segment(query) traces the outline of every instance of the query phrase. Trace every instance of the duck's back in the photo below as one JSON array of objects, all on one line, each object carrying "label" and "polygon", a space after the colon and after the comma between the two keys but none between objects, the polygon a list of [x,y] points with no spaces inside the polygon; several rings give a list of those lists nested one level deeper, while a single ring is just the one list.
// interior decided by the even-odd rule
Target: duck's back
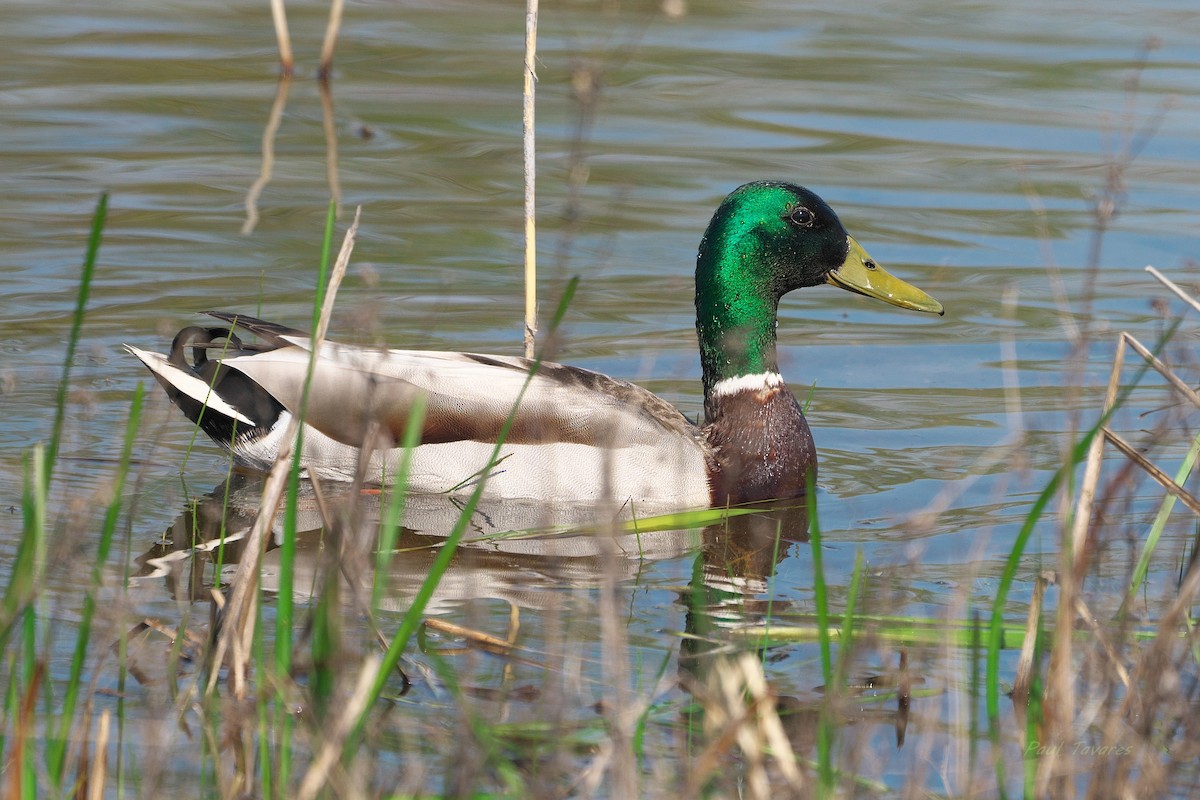
[{"label": "duck's back", "polygon": [[[709,451],[701,432],[668,403],[639,386],[579,368],[509,357],[429,351],[379,350],[324,343],[319,352],[304,420],[331,442],[314,439],[309,461],[332,477],[345,478],[349,468],[334,444],[356,447],[371,441],[379,448],[370,471],[395,474],[401,453],[394,445],[402,440],[419,400],[424,402],[421,443],[413,455],[409,484],[414,491],[468,491],[482,474],[501,434],[505,433],[496,466],[488,473],[487,494],[558,501],[631,501],[684,508],[709,504]],[[225,360],[224,365],[247,376],[293,414],[299,409],[309,354],[308,339],[289,335],[283,347]]]}]

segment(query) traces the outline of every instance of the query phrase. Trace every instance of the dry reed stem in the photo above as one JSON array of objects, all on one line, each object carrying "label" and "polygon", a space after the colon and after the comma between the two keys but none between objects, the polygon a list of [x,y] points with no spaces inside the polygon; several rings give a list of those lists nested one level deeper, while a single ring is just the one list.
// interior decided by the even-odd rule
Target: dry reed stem
[{"label": "dry reed stem", "polygon": [[[1038,763],[1037,784],[1041,792],[1050,791],[1050,782],[1055,781],[1055,794],[1068,796],[1074,791],[1061,779],[1058,761],[1069,750],[1066,746],[1076,715],[1073,661],[1074,643],[1072,637],[1086,563],[1086,541],[1093,511],[1103,458],[1104,436],[1096,435],[1090,443],[1078,497],[1075,507],[1073,529],[1064,530],[1060,545],[1058,582],[1059,598],[1047,672],[1047,702],[1043,706],[1046,711],[1042,741],[1047,745]],[[1116,401],[1124,359],[1126,340],[1122,334],[1118,339],[1101,412],[1102,418],[1110,413]],[[1027,630],[1026,643],[1032,642]],[[1040,602],[1040,594],[1035,590],[1035,596]]]},{"label": "dry reed stem", "polygon": [[527,0],[526,9],[525,53],[523,87],[523,157],[524,171],[525,295],[524,347],[526,358],[533,359],[535,352],[534,344],[537,331],[536,280],[536,190],[535,130],[536,44],[538,9],[538,0]]},{"label": "dry reed stem", "polygon": [[[1042,743],[1047,754],[1038,760],[1037,795],[1072,796],[1077,788],[1071,781],[1075,768],[1059,768],[1057,762],[1071,751],[1065,736],[1074,720],[1075,701],[1071,659],[1071,637],[1076,619],[1083,621],[1103,651],[1111,673],[1123,688],[1120,709],[1108,716],[1102,728],[1104,746],[1116,746],[1127,726],[1120,721],[1157,719],[1160,706],[1171,701],[1170,677],[1174,672],[1171,653],[1179,640],[1175,633],[1200,588],[1200,562],[1192,562],[1167,613],[1158,622],[1158,636],[1138,661],[1134,677],[1126,669],[1121,657],[1078,594],[1087,560],[1086,545],[1105,442],[1111,443],[1129,460],[1195,513],[1200,514],[1200,502],[1110,428],[1104,424],[1090,446],[1070,540],[1064,540],[1058,622],[1048,675],[1047,719]],[[1174,391],[1196,407],[1200,407],[1200,395],[1130,333],[1119,333],[1102,410],[1102,420],[1110,414],[1116,402],[1127,347],[1165,379]],[[1141,775],[1139,793],[1160,784],[1164,776],[1153,752],[1158,745],[1146,737],[1106,777],[1105,786],[1120,786],[1126,793],[1134,789],[1133,774]],[[1194,309],[1200,310],[1200,303],[1150,265],[1147,272]]]},{"label": "dry reed stem", "polygon": [[1049,581],[1044,574],[1036,577],[1028,613],[1024,637],[1016,668],[1012,692],[1013,702],[1019,707],[1023,706],[1028,700],[1033,671],[1034,651],[1040,619],[1045,588]]},{"label": "dry reed stem", "polygon": [[272,15],[280,55],[281,71],[282,76],[289,76],[293,73],[294,63],[283,0],[270,0]]},{"label": "dry reed stem", "polygon": [[101,712],[97,729],[97,733],[93,749],[93,758],[88,780],[87,800],[103,800],[107,768],[107,750],[110,732],[111,712],[108,708]]},{"label": "dry reed stem", "polygon": [[764,747],[756,722],[757,703],[747,703],[746,672],[739,657],[730,670],[719,670],[720,687],[724,700],[731,709],[745,703],[746,709],[735,729],[737,743],[746,762],[745,780],[748,799],[753,800],[769,800],[771,796],[770,782],[766,771]]},{"label": "dry reed stem", "polygon": [[330,14],[321,51],[318,73],[318,79],[323,84],[327,83],[331,72],[335,47],[341,24],[344,4],[344,0],[331,0]]},{"label": "dry reed stem", "polygon": [[[509,610],[508,631],[504,642],[508,653],[515,647],[520,631],[520,607],[515,603],[509,602]],[[506,660],[503,670],[502,681],[503,686],[509,686],[515,677],[515,669],[516,665],[513,660]]]},{"label": "dry reed stem", "polygon": [[277,87],[277,91],[262,138],[262,158],[259,175],[249,189],[245,200],[246,218],[241,230],[242,235],[250,234],[255,228],[259,218],[257,203],[261,193],[272,177],[274,158],[274,141],[280,126],[288,95],[291,79],[289,69],[281,76]]},{"label": "dry reed stem", "polygon": [[1153,266],[1147,265],[1145,270],[1162,283],[1162,284],[1195,310],[1200,311],[1200,302],[1195,299],[1175,283],[1165,276]]},{"label": "dry reed stem", "polygon": [[691,761],[686,783],[679,794],[684,798],[705,796],[708,782],[729,761],[732,748],[736,744],[745,760],[745,788],[747,797],[762,799],[785,795],[772,789],[766,767],[765,754],[771,753],[792,794],[803,795],[806,789],[805,778],[797,766],[795,754],[776,710],[776,698],[767,681],[761,664],[752,653],[742,652],[728,658],[714,658],[704,683],[693,686],[692,694],[704,706],[704,727],[711,737],[701,752]]},{"label": "dry reed stem", "polygon": [[1177,391],[1186,399],[1200,409],[1200,395],[1181,379],[1167,366],[1156,357],[1134,337],[1126,333],[1121,334],[1131,347]]},{"label": "dry reed stem", "polygon": [[[1197,500],[1141,455],[1118,435],[1106,426],[1101,429],[1102,435],[1095,438],[1090,447],[1076,510],[1071,549],[1075,558],[1074,571],[1081,569],[1085,543],[1101,465],[1103,446],[1106,440],[1114,444],[1124,454],[1195,512],[1200,513]],[[1106,394],[1101,411],[1102,418],[1110,413],[1116,399],[1127,345],[1170,384],[1173,389],[1200,409],[1200,395],[1181,379],[1135,337],[1124,331],[1119,334]],[[1177,286],[1151,267],[1147,267],[1150,272],[1183,299],[1200,310],[1200,306]]]},{"label": "dry reed stem", "polygon": [[471,628],[435,618],[428,618],[423,623],[426,627],[434,630],[463,638],[474,644],[490,651],[506,654],[512,651],[513,647],[511,642]]},{"label": "dry reed stem", "polygon": [[[695,690],[691,692],[702,704],[705,712],[704,721],[706,729],[717,735],[711,735],[703,750],[691,761],[686,783],[680,795],[687,800],[701,796],[710,779],[718,770],[721,764],[727,761],[737,733],[737,725],[741,725],[742,719],[732,719],[719,701],[720,696],[707,689],[701,694]],[[716,662],[713,669],[718,669],[721,662]],[[744,708],[741,716],[747,716]]]},{"label": "dry reed stem", "polygon": [[[259,571],[267,534],[277,511],[290,472],[292,451],[300,431],[299,415],[291,417],[275,463],[267,478],[257,516],[246,544],[246,551],[231,582],[234,588],[226,607],[223,624],[214,655],[207,690],[210,694],[215,688],[220,665],[231,650],[230,667],[234,696],[240,700],[246,697],[246,673],[254,630]],[[310,370],[313,365],[325,337],[337,292],[347,268],[359,225],[361,210],[359,205],[352,223],[347,230],[329,282],[317,328],[310,340]]]},{"label": "dry reed stem", "polygon": [[1200,500],[1174,482],[1172,478],[1152,463],[1121,437],[1104,425],[1101,429],[1105,439],[1111,443],[1131,461],[1138,466],[1165,489],[1196,514],[1200,515]]},{"label": "dry reed stem", "polygon": [[510,647],[515,645],[520,631],[520,619],[519,606],[514,603],[510,603],[509,626],[508,635],[506,638],[506,642]]},{"label": "dry reed stem", "polygon": [[[1056,762],[1061,752],[1066,752],[1066,735],[1075,718],[1075,695],[1071,633],[1074,627],[1075,599],[1083,581],[1087,558],[1086,543],[1099,475],[1103,446],[1102,437],[1096,436],[1090,446],[1072,529],[1063,529],[1060,539],[1060,587],[1056,629],[1047,676],[1047,687],[1042,741],[1048,745],[1046,756],[1038,759],[1038,790],[1065,797],[1074,796],[1075,786],[1064,776],[1056,777]],[[1088,322],[1078,328],[1078,336],[1074,339],[1067,388],[1078,393],[1091,334],[1091,321],[1105,235],[1117,213],[1125,192],[1125,174],[1147,138],[1157,129],[1162,114],[1143,130],[1143,139],[1137,142],[1136,103],[1140,78],[1149,53],[1157,44],[1147,39],[1125,93],[1126,108],[1119,127],[1120,147],[1112,149],[1103,187],[1093,204],[1093,223],[1083,286],[1081,317]],[[1115,359],[1104,410],[1107,415],[1115,398],[1114,384],[1119,380],[1120,362]],[[1067,441],[1075,440],[1077,415],[1070,415]],[[1068,518],[1070,497],[1064,493],[1059,496],[1064,518]]]},{"label": "dry reed stem", "polygon": [[757,709],[759,731],[765,743],[769,745],[780,770],[791,787],[798,793],[804,789],[803,776],[796,764],[795,755],[777,712],[774,695],[767,681],[760,661],[752,653],[744,652],[738,658],[742,679],[752,702]]},{"label": "dry reed stem", "polygon": [[[348,737],[354,729],[358,719],[366,708],[375,681],[381,665],[381,658],[370,654],[360,670],[352,693],[345,701],[341,712],[330,730],[323,732],[321,745],[302,781],[296,795],[297,800],[313,800],[329,781],[332,770],[337,764]],[[360,792],[340,792],[341,796],[357,796]]]},{"label": "dry reed stem", "polygon": [[[1075,521],[1072,538],[1073,572],[1080,573],[1086,566],[1085,548],[1102,460],[1105,440],[1109,440],[1134,462],[1154,476],[1170,492],[1180,499],[1187,492],[1149,462],[1107,427],[1103,427],[1101,435],[1093,439],[1088,454],[1078,501],[1075,505]],[[1117,346],[1112,359],[1112,367],[1100,414],[1102,418],[1110,413],[1121,385],[1121,374],[1127,347],[1131,348],[1181,395],[1196,407],[1200,409],[1200,396],[1134,336],[1123,330],[1117,337]],[[1196,308],[1200,308],[1199,304],[1152,267],[1145,267],[1157,278]],[[1060,629],[1063,621],[1060,617]]]},{"label": "dry reed stem", "polygon": [[[1103,436],[1095,436],[1090,444],[1078,501],[1075,508],[1074,525],[1070,542],[1072,557],[1076,560],[1083,549],[1088,531],[1101,469],[1104,443]],[[1123,366],[1126,343],[1126,334],[1122,333],[1118,337],[1105,397],[1101,410],[1102,418],[1110,413],[1115,402],[1120,383],[1120,377]]]},{"label": "dry reed stem", "polygon": [[315,504],[319,515],[326,530],[332,530],[335,523],[335,518],[330,507],[323,487],[323,483],[317,474],[309,474],[308,478],[313,494]]}]

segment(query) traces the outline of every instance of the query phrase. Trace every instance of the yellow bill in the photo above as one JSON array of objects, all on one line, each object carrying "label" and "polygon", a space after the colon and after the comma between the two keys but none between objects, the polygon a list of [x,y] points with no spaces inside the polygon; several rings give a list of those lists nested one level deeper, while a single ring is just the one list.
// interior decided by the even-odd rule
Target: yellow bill
[{"label": "yellow bill", "polygon": [[826,282],[847,290],[880,300],[902,308],[944,315],[943,305],[924,291],[888,273],[873,260],[853,237],[848,237],[850,247],[847,257],[841,266],[828,273]]}]

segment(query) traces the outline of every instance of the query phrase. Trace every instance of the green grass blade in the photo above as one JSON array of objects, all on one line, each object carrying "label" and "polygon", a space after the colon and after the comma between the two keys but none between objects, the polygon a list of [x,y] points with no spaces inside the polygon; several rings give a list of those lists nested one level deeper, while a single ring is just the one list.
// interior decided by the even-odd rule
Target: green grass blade
[{"label": "green grass blade", "polygon": [[[829,614],[825,628],[831,640],[842,640],[847,634],[847,625],[852,625],[853,629],[868,628],[872,638],[902,646],[946,646],[968,650],[980,630],[967,623],[957,623],[935,618],[907,617],[855,613],[852,623],[844,616]],[[724,633],[726,637],[736,638],[747,646],[758,648],[771,647],[789,644],[819,642],[821,626],[816,620],[816,615],[777,615],[770,625],[749,625]],[[1004,623],[1001,627],[1000,650],[1021,649],[1024,639],[1024,624]],[[1132,632],[1133,639],[1150,639],[1156,635],[1152,630]],[[1089,635],[1086,631],[1077,631],[1076,636],[1085,641]],[[988,630],[989,623],[981,626],[984,631]]]},{"label": "green grass blade", "polygon": [[[293,579],[296,544],[296,529],[298,513],[298,499],[304,426],[300,425],[293,452],[284,513],[283,535],[279,555],[279,587],[276,599],[276,619],[277,623],[275,655],[277,676],[280,680],[286,679],[291,667],[292,630],[294,609]],[[334,237],[335,207],[331,202],[326,215],[313,311],[312,330],[316,331],[320,321],[321,306],[325,293],[331,251]],[[304,420],[317,356],[317,349],[313,348],[309,355],[309,361],[297,416]]]},{"label": "green grass blade", "polygon": [[[296,549],[299,485],[305,426],[300,425],[293,450],[285,506],[283,532],[279,555],[279,583],[276,601],[275,673],[277,684],[281,688],[290,684],[294,622],[294,569]],[[318,329],[327,286],[329,267],[334,240],[336,207],[332,200],[327,208],[313,309],[312,330]],[[275,707],[279,740],[276,785],[281,789],[290,785],[293,721],[286,697],[280,696]],[[299,406],[298,415],[302,421],[305,417],[319,349],[312,347]]]},{"label": "green grass blade", "polygon": [[860,547],[856,552],[855,563],[848,592],[839,641],[839,654],[834,686],[839,693],[850,675],[850,664],[856,625],[856,609],[865,569],[865,558]]},{"label": "green grass blade", "polygon": [[69,377],[80,337],[91,285],[107,215],[108,194],[102,192],[93,215],[85,257],[82,265],[80,282],[76,292],[76,300],[63,368],[56,396],[55,416],[41,480],[48,486],[58,453],[65,419],[66,403],[69,390]]},{"label": "green grass blade", "polygon": [[38,773],[35,763],[35,748],[31,746],[30,735],[36,726],[33,718],[35,714],[32,696],[36,691],[39,681],[46,679],[42,665],[36,659],[36,637],[37,631],[35,607],[30,605],[24,609],[22,631],[23,635],[24,669],[25,678],[21,712],[22,720],[21,733],[26,739],[22,748],[22,757],[19,767],[21,778],[22,797],[28,800],[34,800],[39,796],[38,785]]},{"label": "green grass blade", "polygon": [[0,650],[5,649],[13,626],[21,616],[21,611],[32,599],[36,591],[36,587],[41,585],[41,573],[46,562],[42,556],[45,549],[47,499],[44,490],[45,486],[41,479],[44,469],[45,449],[40,445],[35,445],[24,461],[24,475],[22,495],[22,507],[23,527],[3,600],[0,604]]}]

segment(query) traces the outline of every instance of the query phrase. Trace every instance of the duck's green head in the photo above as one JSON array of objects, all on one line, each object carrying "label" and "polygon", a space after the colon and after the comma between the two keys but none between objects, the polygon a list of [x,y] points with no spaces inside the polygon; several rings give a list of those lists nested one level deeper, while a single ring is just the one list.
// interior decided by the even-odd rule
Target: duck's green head
[{"label": "duck's green head", "polygon": [[834,211],[816,194],[795,184],[763,181],[743,185],[726,197],[711,219],[698,253],[696,276],[697,323],[706,390],[721,379],[776,371],[775,350],[776,315],[780,298],[791,290],[827,283],[904,308],[942,314],[942,305],[927,293],[885,272],[847,232]]}]

